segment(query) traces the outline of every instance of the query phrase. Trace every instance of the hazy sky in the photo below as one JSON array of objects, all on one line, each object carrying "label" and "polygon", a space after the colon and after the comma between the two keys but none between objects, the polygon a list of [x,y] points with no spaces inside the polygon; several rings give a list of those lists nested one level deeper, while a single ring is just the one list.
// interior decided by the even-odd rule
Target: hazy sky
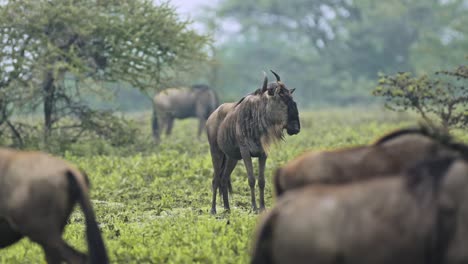
[{"label": "hazy sky", "polygon": [[174,7],[175,6],[180,14],[184,16],[188,16],[192,18],[194,18],[194,17],[198,11],[202,6],[212,6],[216,4],[219,0],[170,0],[170,1]]}]

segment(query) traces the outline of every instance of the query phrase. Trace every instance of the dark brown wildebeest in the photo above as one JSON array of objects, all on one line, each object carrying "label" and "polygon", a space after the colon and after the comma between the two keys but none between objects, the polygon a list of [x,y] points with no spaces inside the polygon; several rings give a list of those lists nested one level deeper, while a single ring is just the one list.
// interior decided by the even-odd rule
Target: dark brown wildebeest
[{"label": "dark brown wildebeest", "polygon": [[[265,214],[258,226],[251,263],[257,264],[272,263],[279,263],[362,264],[384,263],[415,264],[438,263],[467,263],[466,241],[468,237],[464,237],[464,244],[459,245],[456,238],[460,226],[468,226],[467,222],[457,222],[462,205],[467,205],[468,179],[468,165],[464,160],[450,158],[422,161],[402,174],[394,177],[379,177],[366,181],[340,185],[320,184],[307,186],[287,192],[279,198],[275,207]],[[464,245],[465,252],[460,251]]]},{"label": "dark brown wildebeest", "polygon": [[[65,261],[69,263],[108,263],[107,253],[98,227],[89,197],[87,176],[70,164],[62,160],[40,152],[22,152],[10,149],[0,148],[0,248],[6,247],[25,237],[41,245],[45,253],[48,263],[61,263]],[[62,232],[76,202],[80,204],[86,223],[86,233],[88,244],[89,258],[84,254],[77,251],[68,245],[62,238]]]},{"label": "dark brown wildebeest", "polygon": [[277,170],[274,177],[275,192],[278,197],[287,190],[296,188],[315,183],[345,183],[374,177],[382,175],[394,175],[399,173],[421,160],[447,155],[458,156],[462,153],[468,153],[468,148],[462,144],[456,143],[445,132],[425,127],[398,130],[383,137],[372,145],[354,147],[331,151],[306,152]]},{"label": "dark brown wildebeest", "polygon": [[219,101],[216,92],[206,85],[194,85],[190,87],[174,88],[166,89],[157,93],[153,99],[152,132],[156,141],[159,141],[160,137],[160,130],[166,129],[166,135],[170,135],[173,125],[175,119],[182,119],[192,117],[199,118],[198,137],[200,137],[208,116],[219,106]]},{"label": "dark brown wildebeest", "polygon": [[264,172],[267,156],[268,147],[275,141],[283,138],[283,132],[285,128],[290,136],[300,132],[300,124],[298,110],[292,96],[294,89],[289,90],[277,74],[273,72],[277,81],[269,84],[265,74],[262,88],[234,103],[226,103],[217,108],[209,117],[206,126],[214,172],[212,184],[213,193],[211,214],[216,214],[216,198],[218,187],[223,197],[224,209],[229,210],[228,192],[231,188],[230,176],[238,161],[243,159],[247,172],[251,195],[252,210],[257,211],[255,195],[255,178],[253,174],[252,157],[259,157],[259,174],[258,183],[260,191],[260,209],[264,209],[264,189],[265,185]]}]

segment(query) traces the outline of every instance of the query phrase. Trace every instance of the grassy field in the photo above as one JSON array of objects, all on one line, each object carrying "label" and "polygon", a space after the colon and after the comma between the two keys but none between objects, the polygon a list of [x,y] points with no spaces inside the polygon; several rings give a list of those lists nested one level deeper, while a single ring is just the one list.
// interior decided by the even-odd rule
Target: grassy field
[{"label": "grassy field", "polygon": [[[163,138],[163,143],[148,154],[141,154],[136,151],[131,155],[111,155],[77,156],[66,153],[65,158],[81,167],[88,172],[92,183],[91,193],[97,215],[112,263],[248,263],[250,244],[258,215],[251,212],[248,183],[245,168],[240,162],[232,175],[234,193],[231,199],[231,214],[225,214],[218,198],[218,214],[214,216],[210,215],[212,166],[206,135],[201,141],[195,138],[196,120],[176,121],[173,135],[168,139]],[[271,207],[273,203],[271,177],[275,168],[307,150],[331,149],[341,147],[369,143],[379,136],[393,129],[415,124],[415,120],[403,114],[389,113],[380,109],[351,109],[331,110],[301,113],[302,127],[300,134],[285,139],[271,149],[266,167],[267,184],[266,189],[266,207]],[[20,243],[0,251],[0,263],[45,263],[41,248],[24,238]],[[80,210],[75,210],[65,233],[65,239],[73,246],[83,251],[87,251],[84,235],[84,220]],[[142,126],[145,134],[149,132],[149,117],[145,117]],[[257,173],[257,164],[255,159],[254,166]]]}]

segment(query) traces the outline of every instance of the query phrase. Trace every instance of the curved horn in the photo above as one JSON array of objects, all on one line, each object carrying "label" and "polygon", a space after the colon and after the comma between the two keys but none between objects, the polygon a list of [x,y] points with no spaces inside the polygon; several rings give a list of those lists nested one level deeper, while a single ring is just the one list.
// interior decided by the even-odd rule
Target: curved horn
[{"label": "curved horn", "polygon": [[280,80],[280,79],[279,75],[272,70],[270,70],[276,78],[277,80],[278,83]]},{"label": "curved horn", "polygon": [[263,71],[264,77],[264,79],[262,89],[262,93],[266,91],[267,91],[267,87],[268,81],[267,75],[265,71]]}]

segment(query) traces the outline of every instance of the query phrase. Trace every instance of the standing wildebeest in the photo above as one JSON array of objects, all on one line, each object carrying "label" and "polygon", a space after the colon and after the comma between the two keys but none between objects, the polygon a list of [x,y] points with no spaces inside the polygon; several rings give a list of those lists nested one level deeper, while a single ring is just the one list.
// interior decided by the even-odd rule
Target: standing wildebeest
[{"label": "standing wildebeest", "polygon": [[253,174],[252,157],[259,157],[259,171],[260,209],[264,209],[264,189],[265,185],[264,172],[267,156],[266,151],[269,145],[275,141],[283,138],[283,128],[290,136],[300,132],[300,124],[298,110],[292,96],[294,89],[289,90],[277,74],[272,71],[278,81],[269,84],[265,74],[262,88],[246,96],[236,103],[226,103],[217,108],[209,117],[206,126],[214,170],[212,185],[213,192],[211,213],[216,213],[216,197],[218,187],[223,197],[224,209],[229,210],[228,192],[231,188],[230,176],[238,161],[243,159],[247,172],[251,195],[252,210],[257,210],[255,195],[255,178]]},{"label": "standing wildebeest", "polygon": [[308,152],[296,158],[277,170],[274,179],[276,196],[279,196],[287,190],[296,188],[315,183],[343,183],[361,180],[381,175],[393,175],[401,172],[419,161],[432,157],[449,155],[456,156],[461,155],[460,151],[467,154],[468,148],[461,144],[456,143],[445,133],[425,127],[398,130],[383,137],[372,145],[354,147],[331,151]]},{"label": "standing wildebeest", "polygon": [[461,223],[456,220],[462,205],[468,203],[464,194],[468,192],[468,163],[450,157],[420,162],[397,177],[376,177],[371,180],[341,185],[312,185],[289,191],[279,198],[276,206],[264,216],[259,224],[251,263],[257,264],[272,263],[368,264],[387,264],[467,263],[467,256],[450,256],[452,249],[466,247],[466,233],[463,245],[457,245],[454,239],[461,225],[467,226],[467,222]]},{"label": "standing wildebeest", "polygon": [[89,263],[104,264],[108,263],[107,253],[97,224],[88,193],[88,177],[73,166],[62,160],[40,152],[22,152],[10,149],[0,148],[0,248],[6,247],[16,242],[25,236],[42,246],[48,263],[60,263],[64,260],[68,263],[87,263],[87,256],[70,247],[62,238],[62,232],[76,202],[80,203],[86,222],[86,234],[88,243]]},{"label": "standing wildebeest", "polygon": [[206,120],[211,113],[218,107],[219,103],[216,92],[206,85],[194,85],[189,88],[188,87],[178,88],[169,88],[157,93],[153,99],[152,132],[156,141],[159,141],[160,134],[159,129],[163,130],[166,126],[166,135],[170,135],[175,118],[180,119],[192,117],[196,117],[199,119],[198,136],[199,138],[205,125]]}]

